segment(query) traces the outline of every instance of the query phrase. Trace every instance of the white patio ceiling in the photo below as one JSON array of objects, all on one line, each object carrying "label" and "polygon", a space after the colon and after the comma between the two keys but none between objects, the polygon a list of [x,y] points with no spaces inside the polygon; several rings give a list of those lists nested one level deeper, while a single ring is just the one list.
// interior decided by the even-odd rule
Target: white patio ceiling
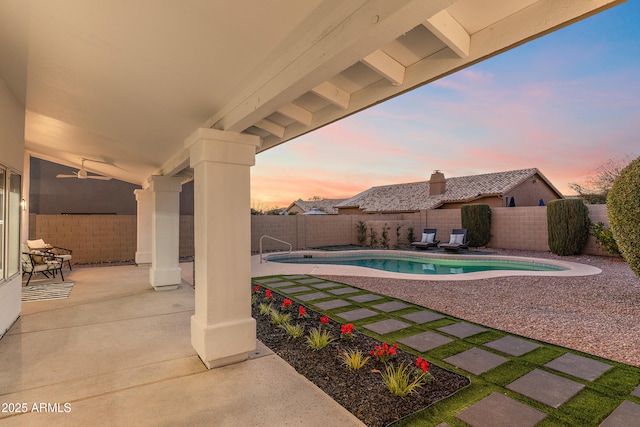
[{"label": "white patio ceiling", "polygon": [[199,126],[260,135],[262,151],[566,25],[617,4],[623,0],[368,0],[264,0],[191,0],[171,1],[135,0],[1,0],[0,5],[0,76],[26,109],[26,149],[35,156],[78,168],[81,157],[102,161],[86,163],[89,170],[141,185],[151,175],[184,173],[189,160],[182,144]]}]

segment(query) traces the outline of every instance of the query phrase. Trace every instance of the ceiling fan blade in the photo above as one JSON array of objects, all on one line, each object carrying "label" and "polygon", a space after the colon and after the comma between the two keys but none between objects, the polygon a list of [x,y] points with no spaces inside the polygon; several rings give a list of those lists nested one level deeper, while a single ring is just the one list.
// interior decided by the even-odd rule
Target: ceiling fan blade
[{"label": "ceiling fan blade", "polygon": [[87,179],[104,180],[109,180],[113,179],[111,177],[101,176],[91,175],[86,176]]},{"label": "ceiling fan blade", "polygon": [[77,175],[73,174],[60,174],[56,175],[56,178],[77,178]]}]

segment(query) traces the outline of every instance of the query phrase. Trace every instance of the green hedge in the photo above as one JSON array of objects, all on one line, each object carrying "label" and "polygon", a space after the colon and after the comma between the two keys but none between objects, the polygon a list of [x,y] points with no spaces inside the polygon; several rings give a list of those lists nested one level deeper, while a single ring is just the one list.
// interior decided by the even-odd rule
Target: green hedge
[{"label": "green hedge", "polygon": [[550,250],[554,253],[562,256],[579,254],[586,244],[589,234],[590,222],[588,209],[582,199],[562,199],[550,201],[547,208],[548,232],[548,242]]},{"label": "green hedge", "polygon": [[467,229],[467,241],[469,242],[469,246],[476,247],[486,246],[489,242],[491,237],[491,210],[488,204],[473,204],[471,205],[463,205],[461,209],[461,219],[462,227]]},{"label": "green hedge", "polygon": [[640,157],[628,165],[619,175],[608,194],[607,203],[610,227],[622,255],[636,275],[640,278]]}]

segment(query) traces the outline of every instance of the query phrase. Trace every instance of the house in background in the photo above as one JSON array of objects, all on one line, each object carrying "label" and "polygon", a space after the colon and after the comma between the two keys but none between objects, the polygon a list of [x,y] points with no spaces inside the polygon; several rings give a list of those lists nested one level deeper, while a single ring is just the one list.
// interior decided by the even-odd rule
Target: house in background
[{"label": "house in background", "polygon": [[340,214],[387,213],[415,212],[419,210],[460,208],[463,204],[486,204],[492,207],[508,206],[512,199],[515,206],[538,206],[541,200],[545,205],[551,200],[565,198],[537,168],[526,169],[460,177],[446,178],[442,172],[436,170],[428,181],[373,187],[346,200],[336,206]]},{"label": "house in background", "polygon": [[314,209],[329,214],[338,214],[338,210],[334,207],[346,199],[330,199],[314,200],[304,201],[300,199],[290,204],[286,209],[287,214],[303,214],[310,212]]}]

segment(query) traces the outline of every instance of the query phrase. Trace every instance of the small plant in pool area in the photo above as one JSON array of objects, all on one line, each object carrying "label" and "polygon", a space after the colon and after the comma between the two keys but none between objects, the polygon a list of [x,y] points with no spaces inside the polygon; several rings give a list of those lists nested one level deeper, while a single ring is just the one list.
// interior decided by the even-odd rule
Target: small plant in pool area
[{"label": "small plant in pool area", "polygon": [[414,232],[414,228],[412,227],[408,227],[407,232],[407,240],[410,246],[413,241],[414,241],[415,237]]},{"label": "small plant in pool area", "polygon": [[621,256],[620,251],[617,244],[612,232],[609,228],[605,228],[604,222],[598,222],[592,225],[592,233],[595,237],[597,242],[601,247],[604,250],[610,255]]},{"label": "small plant in pool area", "polygon": [[367,363],[370,358],[369,356],[365,356],[360,350],[349,349],[340,353],[340,359],[342,362],[349,370],[354,371],[362,368]]},{"label": "small plant in pool area", "polygon": [[396,227],[396,247],[400,247],[400,239],[401,241],[400,235],[400,231],[402,227],[402,224],[397,224]]},{"label": "small plant in pool area", "polygon": [[260,311],[260,315],[267,316],[265,315],[270,315],[272,310],[271,304],[263,303],[261,303],[259,307]]},{"label": "small plant in pool area", "polygon": [[252,291],[254,294],[258,294],[260,292],[261,288],[259,285],[257,285],[253,287]]},{"label": "small plant in pool area", "polygon": [[299,318],[304,318],[308,317],[308,315],[304,306],[299,306],[298,315]]},{"label": "small plant in pool area", "polygon": [[396,351],[398,344],[396,343],[390,346],[385,342],[381,345],[376,345],[373,350],[370,351],[370,354],[376,358],[376,360],[386,364],[390,360],[396,356]]},{"label": "small plant in pool area", "polygon": [[367,240],[366,234],[367,230],[366,223],[362,221],[358,221],[356,225],[357,239],[359,245],[361,246],[365,246],[366,244],[366,238]]},{"label": "small plant in pool area", "polygon": [[422,364],[420,366],[426,366],[425,370],[419,367],[417,375],[415,369],[410,366],[403,363],[396,367],[392,364],[387,364],[384,372],[381,373],[383,382],[389,391],[393,394],[400,397],[405,397],[411,393],[416,392],[418,388],[422,387],[426,381],[428,373],[428,361],[426,365]]},{"label": "small plant in pool area", "polygon": [[271,320],[274,325],[278,326],[288,322],[291,320],[291,314],[289,313],[280,313],[277,309],[276,311],[275,309],[271,311]]},{"label": "small plant in pool area", "polygon": [[320,318],[320,325],[321,327],[329,324],[331,320],[328,316],[323,316],[321,317]]},{"label": "small plant in pool area", "polygon": [[390,248],[389,247],[389,233],[388,235],[389,228],[386,223],[384,223],[381,234],[381,246],[386,249]]},{"label": "small plant in pool area", "polygon": [[316,351],[326,347],[332,342],[336,339],[332,337],[329,331],[323,330],[319,328],[312,329],[307,337],[307,341],[312,350]]},{"label": "small plant in pool area", "polygon": [[267,289],[265,292],[265,296],[267,299],[268,300],[273,300],[274,298],[273,294],[271,290]]},{"label": "small plant in pool area", "polygon": [[283,303],[281,304],[281,308],[286,309],[284,310],[288,310],[291,308],[292,304],[292,300],[288,299],[284,299]]},{"label": "small plant in pool area", "polygon": [[286,331],[290,339],[291,338],[299,338],[303,336],[304,332],[304,328],[302,325],[296,324],[292,324],[288,322],[284,323],[278,326]]},{"label": "small plant in pool area", "polygon": [[373,247],[377,246],[378,244],[378,236],[375,230],[371,226],[370,233],[370,246]]},{"label": "small plant in pool area", "polygon": [[341,326],[341,337],[342,339],[351,340],[353,339],[353,333],[354,325],[352,324],[345,324]]}]

